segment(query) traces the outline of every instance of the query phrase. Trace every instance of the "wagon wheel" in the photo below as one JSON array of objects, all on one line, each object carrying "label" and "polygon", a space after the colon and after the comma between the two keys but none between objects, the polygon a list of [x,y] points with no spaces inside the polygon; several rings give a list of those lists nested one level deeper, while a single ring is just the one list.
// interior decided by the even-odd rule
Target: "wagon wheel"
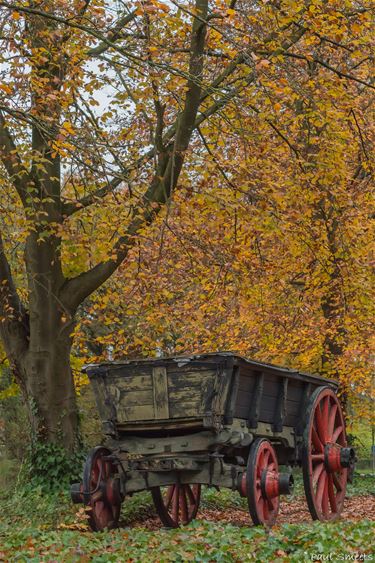
[{"label": "wagon wheel", "polygon": [[267,439],[259,438],[251,444],[247,465],[245,480],[245,490],[248,501],[249,512],[255,525],[263,524],[269,526],[273,525],[276,520],[279,508],[279,492],[277,483],[279,474],[276,453],[271,443]]},{"label": "wagon wheel", "polygon": [[116,468],[111,460],[104,459],[112,453],[106,448],[99,446],[91,450],[87,457],[85,464],[83,473],[82,494],[84,503],[91,508],[88,512],[89,517],[88,522],[93,531],[100,531],[106,528],[111,529],[117,527],[119,519],[121,504],[121,496],[120,492],[119,479],[115,476]]},{"label": "wagon wheel", "polygon": [[344,417],[338,398],[332,389],[327,387],[320,387],[312,394],[307,412],[306,424],[303,437],[302,464],[305,493],[309,509],[313,519],[318,519],[322,521],[332,520],[338,517],[342,511],[345,497],[348,473],[348,467],[353,466],[355,455],[353,449],[347,447]]},{"label": "wagon wheel", "polygon": [[164,488],[164,492],[159,486],[151,489],[153,500],[160,519],[165,526],[175,528],[182,524],[187,524],[195,518],[199,508],[201,489],[201,484],[177,484],[177,483]]}]

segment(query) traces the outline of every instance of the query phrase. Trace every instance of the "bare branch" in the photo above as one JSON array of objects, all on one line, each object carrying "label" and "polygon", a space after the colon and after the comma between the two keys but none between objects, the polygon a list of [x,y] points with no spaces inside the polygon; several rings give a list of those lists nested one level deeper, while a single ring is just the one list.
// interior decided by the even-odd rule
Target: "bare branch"
[{"label": "bare branch", "polygon": [[[304,55],[293,53],[286,51],[282,51],[281,54],[289,57],[298,59],[306,61],[308,63],[314,62],[336,74],[340,78],[345,78],[349,80],[354,81],[372,89],[375,89],[375,85],[370,82],[367,82],[355,76],[332,66],[325,61],[317,57],[308,57]],[[262,50],[262,54],[268,55],[269,57],[270,53],[265,53]]]}]

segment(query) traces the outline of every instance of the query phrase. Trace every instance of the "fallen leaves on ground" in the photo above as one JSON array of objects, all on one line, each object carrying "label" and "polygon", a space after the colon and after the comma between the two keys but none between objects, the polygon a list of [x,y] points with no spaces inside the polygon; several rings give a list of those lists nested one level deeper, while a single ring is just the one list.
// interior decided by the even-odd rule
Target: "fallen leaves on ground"
[{"label": "fallen leaves on ground", "polygon": [[[366,496],[362,495],[345,499],[344,509],[341,516],[341,520],[359,521],[365,519],[375,521],[375,496]],[[242,508],[232,507],[221,510],[206,508],[199,511],[197,519],[203,519],[212,522],[217,522],[226,523],[241,527],[251,525],[251,520],[248,512]],[[311,521],[311,516],[307,507],[306,500],[302,497],[298,497],[288,501],[281,502],[277,524],[293,524],[306,523]],[[163,526],[157,516],[152,516],[141,520],[137,519],[126,522],[126,525],[134,527],[142,527],[151,530],[155,530]]]}]

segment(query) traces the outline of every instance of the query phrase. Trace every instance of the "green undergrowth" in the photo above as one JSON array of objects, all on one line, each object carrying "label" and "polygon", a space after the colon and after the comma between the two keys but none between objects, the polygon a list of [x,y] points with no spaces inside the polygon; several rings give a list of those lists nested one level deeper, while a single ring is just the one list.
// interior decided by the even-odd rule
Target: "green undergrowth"
[{"label": "green undergrowth", "polygon": [[[359,522],[343,521],[329,524],[315,523],[287,524],[275,527],[269,532],[261,528],[234,526],[230,524],[230,511],[236,509],[246,509],[246,500],[230,490],[205,489],[202,496],[201,509],[228,511],[228,523],[198,520],[179,530],[158,529],[153,531],[142,528],[142,522],[155,514],[150,493],[141,493],[126,499],[122,509],[120,529],[96,534],[87,531],[85,511],[78,505],[72,505],[67,490],[46,492],[42,487],[16,488],[0,494],[0,561],[13,562],[80,562],[91,561],[98,562],[189,561],[206,562],[279,561],[311,561],[313,555],[330,557],[330,561],[351,560],[375,560],[375,523],[364,520]],[[359,495],[375,493],[375,477],[369,476],[356,478],[355,485],[349,485],[349,495]],[[301,477],[297,474],[296,497],[301,495]]]},{"label": "green undergrowth", "polygon": [[66,530],[55,530],[47,531],[32,529],[22,529],[3,539],[0,555],[5,561],[46,562],[56,561],[75,562],[85,561],[100,562],[182,562],[189,561],[200,562],[289,561],[296,562],[316,560],[324,555],[332,561],[370,558],[375,547],[373,543],[375,525],[366,520],[359,523],[341,522],[333,524],[285,525],[275,528],[270,533],[261,528],[236,527],[231,525],[196,521],[181,529],[148,531],[143,528],[124,528],[110,532],[94,533]]}]

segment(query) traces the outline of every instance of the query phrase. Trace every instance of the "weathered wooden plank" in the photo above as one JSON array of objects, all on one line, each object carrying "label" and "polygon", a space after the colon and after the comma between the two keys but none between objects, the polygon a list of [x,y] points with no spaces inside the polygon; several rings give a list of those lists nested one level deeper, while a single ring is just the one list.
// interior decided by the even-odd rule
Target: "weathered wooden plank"
[{"label": "weathered wooden plank", "polygon": [[[246,393],[239,390],[237,396],[236,407],[246,407],[249,411],[249,409],[253,395],[252,393]],[[300,405],[300,401],[289,400],[289,389],[288,387],[287,408],[287,412],[289,412],[289,408],[293,412],[298,412]],[[263,393],[261,409],[265,405],[275,404],[277,401],[277,397],[267,395]]]},{"label": "weathered wooden plank", "polygon": [[203,416],[201,401],[189,401],[187,400],[183,402],[174,403],[170,404],[169,409],[169,414],[170,418],[175,418],[196,417]]},{"label": "weathered wooden plank", "polygon": [[[256,371],[248,369],[245,372],[241,366],[239,382],[238,394],[241,395],[248,393],[252,393],[256,376]],[[288,376],[288,400],[295,401],[299,404],[302,398],[304,386],[304,382],[298,380],[296,381]],[[276,398],[278,394],[278,389],[277,382],[281,376],[277,374],[273,375],[268,374],[265,378],[265,382],[264,386],[265,394]]]},{"label": "weathered wooden plank", "polygon": [[202,414],[212,412],[212,406],[216,391],[215,390],[215,382],[214,377],[208,377],[201,383],[200,394],[200,401],[199,412],[204,413]]},{"label": "weathered wooden plank", "polygon": [[169,389],[179,389],[183,388],[187,386],[192,387],[197,387],[199,388],[202,382],[207,379],[214,379],[215,371],[211,370],[193,371],[182,370],[181,372],[168,372],[168,379]]},{"label": "weathered wooden plank", "polygon": [[257,428],[260,415],[260,409],[262,398],[263,392],[264,376],[263,372],[258,372],[256,376],[252,398],[251,402],[250,409],[247,413],[248,421],[248,426],[251,428]]},{"label": "weathered wooden plank", "polygon": [[225,419],[225,424],[230,424],[233,422],[233,418],[235,413],[236,404],[238,399],[238,394],[240,374],[240,370],[238,366],[233,367],[231,380],[229,393],[228,394],[228,398],[226,406]]},{"label": "weathered wooden plank", "polygon": [[310,396],[312,392],[312,384],[306,381],[303,387],[303,392],[301,397],[299,414],[295,430],[297,436],[302,436],[304,431],[305,417],[309,401]]},{"label": "weathered wooden plank", "polygon": [[117,366],[119,365],[113,365],[108,368],[107,375],[107,379],[119,377],[122,378],[126,378],[134,376],[138,377],[139,376],[146,376],[151,377],[152,370],[151,366],[134,365],[128,364],[130,365]]},{"label": "weathered wooden plank", "polygon": [[212,413],[216,415],[224,415],[230,391],[230,386],[232,378],[233,368],[233,358],[231,358],[217,366],[217,369],[215,381],[215,396],[213,400],[212,409]]},{"label": "weathered wooden plank", "polygon": [[169,402],[177,402],[186,399],[188,396],[190,400],[197,400],[197,401],[201,399],[202,390],[202,386],[192,388],[188,386],[184,386],[184,387],[180,389],[176,389],[172,390],[169,386],[168,397],[169,395]]},{"label": "weathered wooden plank", "polygon": [[131,391],[127,392],[126,389],[120,389],[120,398],[118,402],[126,408],[128,407],[146,405],[153,405],[153,396],[152,389],[145,390],[141,391]]},{"label": "weathered wooden plank", "polygon": [[165,419],[169,418],[168,386],[167,376],[167,372],[165,367],[154,367],[152,371],[153,389],[153,397],[154,413],[155,419]]},{"label": "weathered wooden plank", "polygon": [[285,419],[286,415],[286,406],[288,387],[288,380],[285,376],[285,378],[279,378],[279,391],[275,408],[273,427],[273,432],[282,432]]},{"label": "weathered wooden plank", "polygon": [[148,389],[152,389],[152,382],[151,373],[147,375],[138,375],[140,374],[118,377],[114,377],[109,380],[110,385],[115,385],[118,387],[127,391],[142,391]]},{"label": "weathered wooden plank", "polygon": [[136,433],[140,431],[149,433],[150,436],[154,435],[158,435],[162,432],[166,431],[168,433],[171,431],[181,431],[182,429],[203,430],[202,418],[193,420],[187,417],[180,418],[170,419],[163,421],[155,421],[157,420],[145,421],[141,420],[121,423],[117,424],[117,428],[120,432],[125,434]]},{"label": "weathered wooden plank", "polygon": [[137,405],[139,406],[125,407],[120,406],[117,410],[117,416],[119,423],[129,421],[147,420],[151,420],[155,418],[154,409],[153,405]]},{"label": "weathered wooden plank", "polygon": [[115,421],[116,417],[116,411],[110,396],[104,382],[104,378],[95,377],[91,383],[94,391],[95,399],[100,416],[102,421],[110,420]]}]

